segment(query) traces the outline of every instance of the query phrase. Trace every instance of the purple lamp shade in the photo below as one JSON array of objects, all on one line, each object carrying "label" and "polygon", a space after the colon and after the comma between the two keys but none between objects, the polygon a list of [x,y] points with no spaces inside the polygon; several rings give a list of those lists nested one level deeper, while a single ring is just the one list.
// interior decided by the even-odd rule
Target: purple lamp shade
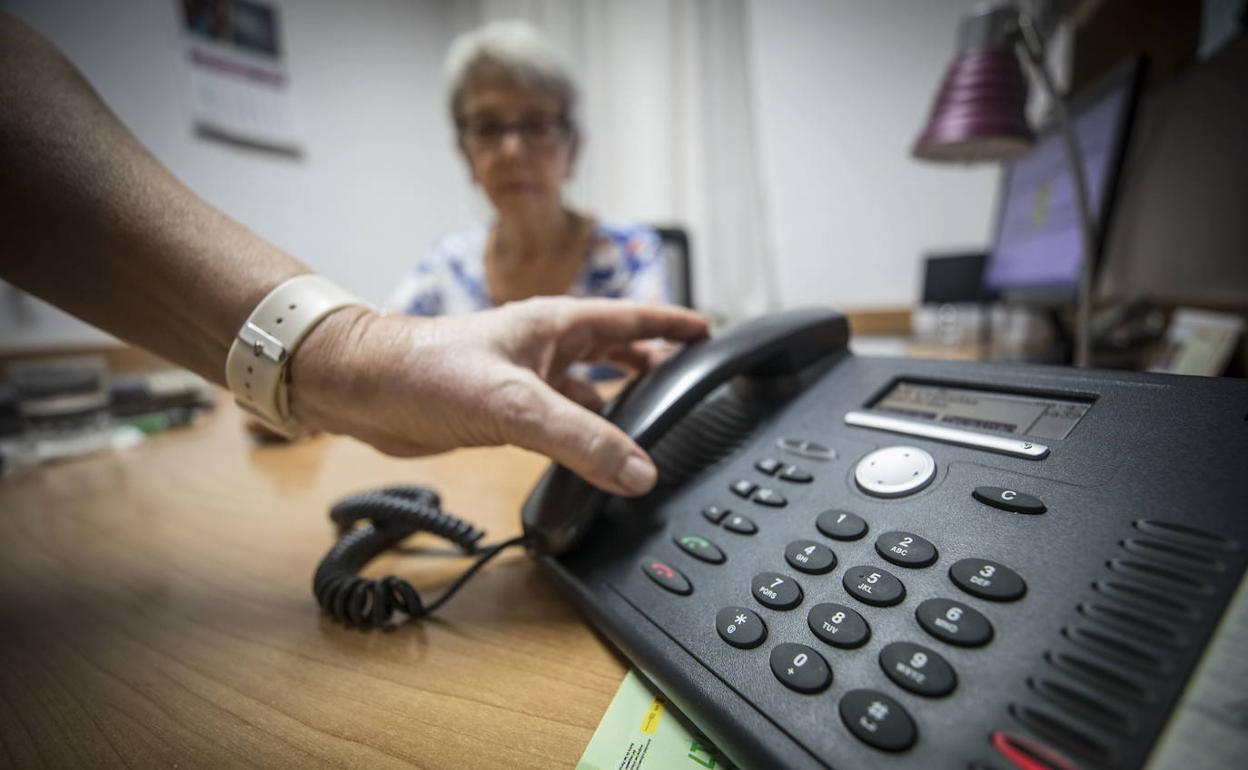
[{"label": "purple lamp shade", "polygon": [[1025,116],[1027,83],[1014,52],[1008,48],[963,50],[953,62],[947,72],[926,124],[912,150],[913,156],[923,160],[966,163],[1008,160],[1026,154],[1035,140]]}]

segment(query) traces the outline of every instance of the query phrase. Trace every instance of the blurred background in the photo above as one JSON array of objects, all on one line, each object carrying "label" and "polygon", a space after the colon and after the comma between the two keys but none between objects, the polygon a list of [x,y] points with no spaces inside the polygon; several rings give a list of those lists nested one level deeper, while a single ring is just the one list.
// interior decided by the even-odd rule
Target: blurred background
[{"label": "blurred background", "polygon": [[[370,301],[384,303],[396,282],[441,234],[490,215],[456,151],[441,82],[442,62],[453,36],[494,19],[529,19],[571,60],[582,83],[585,142],[571,189],[572,203],[621,219],[677,227],[688,235],[693,305],[721,322],[814,302],[852,311],[857,345],[866,351],[1059,360],[1063,359],[1045,316],[1054,310],[982,292],[982,261],[992,254],[1005,189],[1002,165],[928,165],[909,154],[956,47],[959,21],[975,4],[970,0],[867,2],[863,0],[538,0],[507,2],[484,0],[239,0],[199,3],[188,0],[0,0],[0,8],[17,15],[64,51],[143,144],[195,192],[271,241]],[[1132,55],[1148,61],[1096,283],[1102,335],[1140,333],[1156,344],[1178,307],[1242,316],[1248,309],[1248,237],[1239,211],[1248,189],[1243,1],[1089,1],[1037,4],[1054,21],[1048,31],[1049,62],[1059,85],[1077,93]],[[0,285],[0,353],[113,345],[111,338],[6,285]],[[237,70],[206,71],[202,19],[217,11],[234,14]],[[971,273],[941,288],[948,257],[969,256]],[[1220,371],[1242,371],[1241,335]],[[1030,115],[1042,121],[1046,102],[1033,87]],[[252,84],[232,94],[231,75]]]}]

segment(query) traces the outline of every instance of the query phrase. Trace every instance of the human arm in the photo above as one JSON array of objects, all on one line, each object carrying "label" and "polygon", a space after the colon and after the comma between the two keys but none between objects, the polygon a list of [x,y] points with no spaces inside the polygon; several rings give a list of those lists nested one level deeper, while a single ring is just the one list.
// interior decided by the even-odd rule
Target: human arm
[{"label": "human arm", "polygon": [[[47,42],[8,15],[0,14],[0,213],[0,274],[15,284],[116,335],[222,384],[226,351],[251,310],[276,285],[308,268],[198,198],[146,152],[105,106],[76,69]],[[544,300],[520,303],[470,317],[429,319],[382,316],[357,306],[332,313],[309,333],[291,364],[290,402],[297,417],[310,426],[358,437],[393,455],[424,454],[460,446],[511,443],[545,453],[610,492],[641,493],[653,486],[655,470],[643,451],[615,427],[579,404],[595,404],[581,384],[565,376],[567,365],[576,360],[609,360],[644,369],[648,361],[636,342],[651,336],[687,340],[706,334],[706,322],[692,314],[619,303]]]}]

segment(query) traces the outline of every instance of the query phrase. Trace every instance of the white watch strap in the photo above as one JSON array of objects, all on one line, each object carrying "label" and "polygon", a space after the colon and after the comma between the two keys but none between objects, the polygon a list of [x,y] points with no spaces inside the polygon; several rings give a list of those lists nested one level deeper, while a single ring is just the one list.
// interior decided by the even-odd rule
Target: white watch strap
[{"label": "white watch strap", "polygon": [[303,339],[323,319],[331,313],[346,306],[368,304],[321,276],[308,274],[289,279],[274,289],[258,304],[240,330],[231,346],[226,363],[226,381],[240,406],[260,418],[267,426],[288,437],[295,437],[303,431],[290,409],[288,387],[290,361]]}]

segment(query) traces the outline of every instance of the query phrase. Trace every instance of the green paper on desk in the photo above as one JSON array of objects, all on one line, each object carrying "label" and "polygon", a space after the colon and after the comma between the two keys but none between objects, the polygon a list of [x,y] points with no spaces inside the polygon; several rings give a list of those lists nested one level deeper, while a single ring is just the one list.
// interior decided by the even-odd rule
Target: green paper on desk
[{"label": "green paper on desk", "polygon": [[642,678],[630,670],[625,677],[576,767],[577,770],[736,770],[735,766],[728,760],[678,712],[670,705],[664,696],[652,690]]}]

